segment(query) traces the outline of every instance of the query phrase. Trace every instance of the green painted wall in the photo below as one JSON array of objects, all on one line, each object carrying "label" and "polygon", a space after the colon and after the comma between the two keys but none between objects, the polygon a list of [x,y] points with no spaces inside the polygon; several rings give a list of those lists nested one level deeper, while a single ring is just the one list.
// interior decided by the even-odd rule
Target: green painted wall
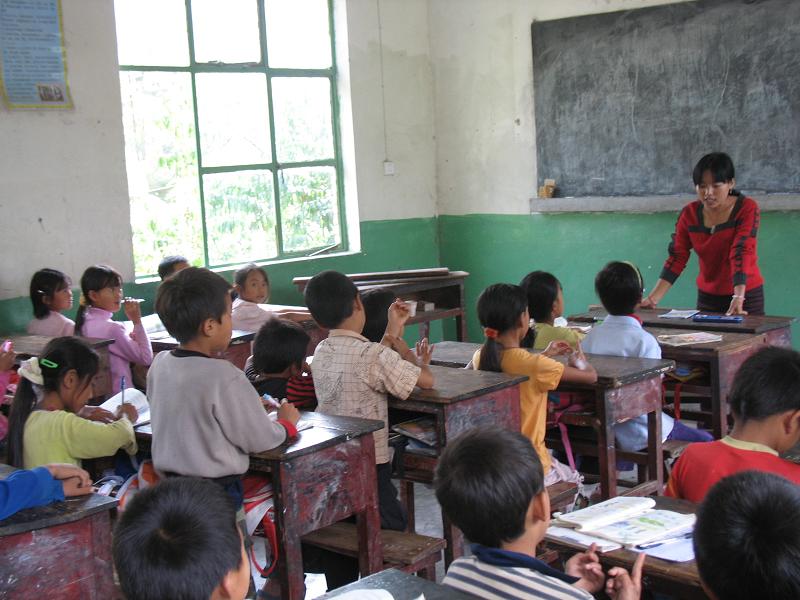
[{"label": "green painted wall", "polygon": [[[292,278],[298,276],[309,276],[326,269],[333,269],[345,272],[362,272],[386,270],[424,268],[439,266],[438,237],[436,218],[421,218],[384,221],[367,221],[361,223],[362,252],[353,255],[324,257],[271,265],[267,267],[272,286],[271,301],[277,304],[303,304],[302,296],[291,283]],[[32,315],[29,298],[23,297],[0,301],[0,333],[23,332]],[[126,295],[144,298],[143,311],[146,315],[153,311],[153,301],[158,282],[142,284],[125,283],[124,290]],[[440,328],[432,327],[432,339],[441,337]],[[220,273],[227,278],[232,280],[233,270]],[[78,281],[81,273],[72,273],[73,280]],[[415,334],[414,328],[410,328],[409,334]],[[79,292],[76,291],[76,307]],[[74,318],[75,308],[70,316]],[[117,318],[124,319],[121,313]]]},{"label": "green painted wall", "polygon": [[[631,260],[641,268],[648,290],[655,284],[667,253],[667,247],[677,215],[670,213],[642,214],[576,213],[547,215],[494,215],[440,216],[439,221],[441,264],[453,269],[465,270],[471,273],[467,281],[468,326],[470,339],[477,342],[482,339],[474,308],[478,295],[487,285],[498,282],[518,283],[527,272],[539,269],[551,272],[559,278],[564,288],[565,314],[584,311],[588,304],[598,302],[593,289],[593,277],[609,260]],[[796,316],[799,312],[800,279],[800,213],[790,212],[763,213],[759,235],[759,263],[766,281],[765,291],[768,314]],[[697,260],[693,256],[686,270],[662,302],[663,306],[694,307],[696,298]],[[796,329],[793,336],[796,344],[800,338]]]}]

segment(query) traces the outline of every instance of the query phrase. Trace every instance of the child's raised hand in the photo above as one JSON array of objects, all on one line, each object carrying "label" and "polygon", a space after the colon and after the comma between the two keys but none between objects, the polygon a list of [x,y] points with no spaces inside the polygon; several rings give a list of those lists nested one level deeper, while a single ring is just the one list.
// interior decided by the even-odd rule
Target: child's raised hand
[{"label": "child's raised hand", "polygon": [[6,340],[2,345],[2,349],[0,349],[0,372],[7,371],[11,369],[14,365],[16,355],[13,349],[13,344],[10,340]]},{"label": "child's raised hand", "polygon": [[641,595],[642,581],[642,571],[646,556],[646,553],[640,553],[637,558],[634,564],[630,576],[624,568],[619,567],[615,567],[609,570],[606,585],[606,594],[613,600],[639,600]]},{"label": "child's raised hand", "polygon": [[286,420],[294,425],[296,425],[300,417],[300,414],[297,408],[292,404],[284,400],[278,410],[278,419]]},{"label": "child's raised hand", "polygon": [[569,575],[581,578],[574,585],[593,594],[601,590],[605,581],[605,576],[596,551],[596,544],[593,543],[586,552],[580,553],[575,555],[566,562],[565,567],[565,572]]},{"label": "child's raised hand", "polygon": [[570,354],[573,350],[571,346],[568,342],[561,340],[556,340],[549,343],[546,348],[542,351],[542,355],[549,357]]},{"label": "child's raised hand", "polygon": [[118,420],[124,416],[128,418],[131,423],[135,423],[138,418],[138,412],[136,407],[129,403],[125,403],[120,405],[116,412]]},{"label": "child's raised hand", "polygon": [[579,342],[576,345],[576,349],[569,357],[568,361],[569,365],[581,370],[586,370],[588,366],[588,362],[583,352]]},{"label": "child's raised hand", "polygon": [[403,329],[405,324],[410,317],[410,313],[407,305],[401,299],[396,299],[390,306],[388,310],[388,321],[386,333],[396,337],[402,337]]},{"label": "child's raised hand", "polygon": [[417,357],[418,363],[425,365],[429,365],[431,361],[434,345],[430,344],[427,338],[423,338],[422,340],[416,342],[415,347],[415,352]]},{"label": "child's raised hand", "polygon": [[135,301],[129,301],[125,300],[123,304],[124,311],[128,319],[136,325],[141,323],[141,307],[139,302]]}]

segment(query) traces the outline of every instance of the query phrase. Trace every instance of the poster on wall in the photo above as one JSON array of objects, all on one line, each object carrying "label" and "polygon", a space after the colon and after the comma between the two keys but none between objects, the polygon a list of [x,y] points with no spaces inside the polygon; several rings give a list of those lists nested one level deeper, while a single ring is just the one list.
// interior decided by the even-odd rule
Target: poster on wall
[{"label": "poster on wall", "polygon": [[60,0],[0,0],[0,83],[5,104],[10,108],[72,108],[73,104],[67,81]]}]

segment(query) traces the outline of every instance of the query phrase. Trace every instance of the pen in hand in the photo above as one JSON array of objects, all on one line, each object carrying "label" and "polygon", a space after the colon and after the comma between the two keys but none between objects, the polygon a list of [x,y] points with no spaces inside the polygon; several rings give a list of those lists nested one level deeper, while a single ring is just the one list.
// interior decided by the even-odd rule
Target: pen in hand
[{"label": "pen in hand", "polygon": [[120,381],[121,395],[121,405],[125,405],[125,382],[126,384],[125,376],[122,376]]},{"label": "pen in hand", "polygon": [[641,544],[637,545],[636,548],[642,550],[649,549],[672,543],[680,541],[691,538],[693,534],[692,532],[688,532],[682,535],[657,541]]}]

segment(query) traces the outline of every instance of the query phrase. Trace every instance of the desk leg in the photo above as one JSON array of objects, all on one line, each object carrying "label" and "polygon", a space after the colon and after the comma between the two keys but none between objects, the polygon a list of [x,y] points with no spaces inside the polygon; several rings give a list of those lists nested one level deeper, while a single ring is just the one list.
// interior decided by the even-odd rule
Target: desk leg
[{"label": "desk leg", "polygon": [[463,534],[449,519],[442,511],[443,531],[444,536],[447,545],[444,551],[446,570],[450,566],[455,559],[460,558],[463,554],[464,539]]},{"label": "desk leg", "polygon": [[603,401],[606,407],[602,410],[598,411],[598,416],[600,421],[600,425],[598,429],[598,452],[600,476],[601,494],[603,499],[608,499],[617,496],[616,463],[616,457],[615,438],[613,428],[613,422],[608,419],[608,415],[613,414],[608,398],[604,397]]},{"label": "desk leg", "polygon": [[648,413],[648,481],[654,481],[657,486],[656,494],[660,495],[663,491],[664,477],[662,443],[662,414],[661,410],[656,410]]},{"label": "desk leg", "polygon": [[281,471],[278,477],[273,477],[275,520],[278,542],[279,552],[276,570],[277,577],[281,584],[281,600],[303,600],[305,595],[303,562],[300,536],[293,526],[292,519],[287,519],[288,509],[284,504],[288,496],[284,488],[289,488],[293,485],[292,468],[286,469],[286,463],[278,463],[275,467]]},{"label": "desk leg", "polygon": [[[375,468],[364,468],[365,479],[363,488],[365,492],[364,503],[364,510],[357,514],[357,524],[359,557],[359,569],[362,577],[379,572],[383,567],[382,547],[380,537],[380,516],[378,506],[377,483],[377,472]],[[373,435],[366,435],[359,438],[361,446],[361,460],[368,465],[375,465],[375,451]]]}]

